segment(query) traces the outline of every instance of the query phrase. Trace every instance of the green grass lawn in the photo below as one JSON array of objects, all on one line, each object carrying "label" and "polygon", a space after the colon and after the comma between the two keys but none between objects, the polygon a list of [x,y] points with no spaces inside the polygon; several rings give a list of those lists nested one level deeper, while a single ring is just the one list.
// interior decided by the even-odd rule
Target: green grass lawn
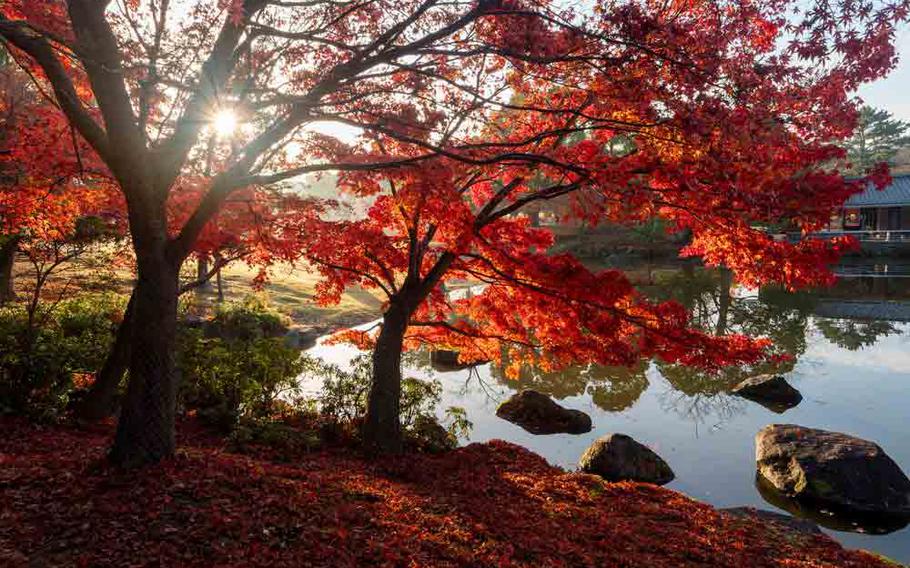
[{"label": "green grass lawn", "polygon": [[[270,279],[263,290],[275,308],[287,314],[299,325],[309,326],[314,325],[347,326],[363,323],[380,315],[383,299],[381,293],[356,287],[348,290],[337,305],[329,306],[319,306],[314,299],[314,291],[320,277],[314,270],[299,267],[279,266],[271,271]],[[227,267],[223,272],[222,283],[226,301],[238,300],[256,291],[251,284],[257,272],[240,263]],[[210,305],[217,299],[214,282],[209,290],[194,294],[204,305]]]}]

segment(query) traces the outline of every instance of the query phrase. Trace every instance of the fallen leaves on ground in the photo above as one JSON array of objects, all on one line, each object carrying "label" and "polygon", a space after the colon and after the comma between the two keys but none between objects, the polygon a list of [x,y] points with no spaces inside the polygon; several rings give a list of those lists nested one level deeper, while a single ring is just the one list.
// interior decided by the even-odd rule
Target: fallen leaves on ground
[{"label": "fallen leaves on ground", "polygon": [[343,449],[307,454],[289,464],[226,451],[215,441],[181,427],[183,447],[173,459],[135,471],[119,471],[103,460],[111,428],[86,430],[39,426],[3,418],[0,422],[0,566],[594,566],[598,567],[759,566],[887,566],[869,553],[845,550],[826,536],[780,533],[781,528],[749,519],[735,519],[673,491],[642,484],[607,484],[592,476],[562,472],[528,450],[503,442],[477,443],[441,456],[408,455],[371,462]]}]

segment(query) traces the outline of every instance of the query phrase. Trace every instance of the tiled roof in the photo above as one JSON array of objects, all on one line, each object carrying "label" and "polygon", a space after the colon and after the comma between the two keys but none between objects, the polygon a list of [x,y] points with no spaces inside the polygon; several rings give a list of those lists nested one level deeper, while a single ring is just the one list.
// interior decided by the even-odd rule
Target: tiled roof
[{"label": "tiled roof", "polygon": [[881,190],[877,190],[871,185],[862,193],[852,196],[845,204],[846,207],[877,207],[900,206],[910,206],[910,175],[894,175],[892,184]]}]

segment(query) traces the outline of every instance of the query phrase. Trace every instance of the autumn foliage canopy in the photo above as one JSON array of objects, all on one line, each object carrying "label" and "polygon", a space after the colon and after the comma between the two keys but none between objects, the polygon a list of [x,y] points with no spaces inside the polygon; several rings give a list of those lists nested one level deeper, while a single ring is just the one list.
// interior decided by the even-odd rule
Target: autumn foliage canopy
[{"label": "autumn foliage canopy", "polygon": [[[0,34],[18,64],[34,77],[91,156],[123,192],[137,261],[136,316],[147,323],[132,338],[137,348],[115,454],[128,460],[156,459],[173,451],[174,324],[179,266],[191,253],[212,250],[210,238],[233,238],[231,202],[260,203],[268,188],[303,174],[338,171],[340,188],[371,202],[365,218],[343,219],[326,203],[269,221],[271,246],[260,257],[315,263],[325,278],[319,297],[330,302],[351,284],[375,288],[389,297],[380,334],[348,336],[375,346],[374,381],[366,430],[379,439],[396,439],[400,349],[428,343],[457,348],[466,362],[494,358],[515,370],[527,362],[554,369],[578,360],[627,365],[647,356],[712,368],[761,358],[764,342],[739,336],[713,337],[691,330],[681,306],[646,302],[618,271],[592,272],[570,256],[545,254],[553,238],[521,215],[525,207],[562,199],[585,223],[665,221],[674,231],[692,230],[693,238],[685,253],[734,270],[740,282],[754,285],[773,280],[793,288],[831,281],[827,267],[849,243],[804,238],[795,243],[774,241],[765,227],[786,226],[806,235],[824,225],[837,207],[869,181],[882,185],[888,173],[875,169],[868,179],[847,181],[833,165],[845,155],[840,145],[857,123],[855,88],[886,73],[895,63],[894,26],[908,16],[906,1],[596,1],[577,8],[545,0],[376,0],[361,2],[258,0],[191,1],[7,0],[0,9]],[[445,296],[444,285],[454,280],[485,283],[483,292],[462,300]],[[210,125],[227,109],[241,126],[229,136],[217,136]],[[214,218],[225,222],[226,231],[211,228]]]},{"label": "autumn foliage canopy", "polygon": [[[592,272],[571,256],[547,254],[554,237],[545,229],[533,227],[521,210],[529,204],[560,199],[570,204],[567,215],[592,223],[638,224],[660,217],[675,231],[690,230],[694,237],[683,253],[734,269],[739,281],[752,286],[772,282],[795,288],[832,282],[828,266],[853,244],[847,239],[776,242],[765,226],[788,226],[806,235],[827,225],[832,212],[867,183],[886,184],[887,172],[878,169],[862,180],[846,181],[831,164],[845,155],[837,143],[852,132],[857,115],[851,90],[888,69],[893,61],[885,20],[874,20],[864,38],[830,20],[823,27],[792,26],[787,3],[635,3],[620,7],[603,5],[579,20],[565,13],[540,16],[538,4],[505,2],[450,48],[428,52],[420,81],[435,80],[446,95],[426,101],[411,99],[370,133],[363,148],[322,146],[325,160],[393,161],[394,169],[346,172],[340,189],[375,200],[364,220],[312,222],[305,233],[312,242],[308,254],[325,276],[320,298],[331,303],[351,284],[380,289],[391,299],[419,298],[410,315],[405,347],[431,345],[459,350],[463,362],[496,360],[514,377],[523,363],[551,369],[581,361],[628,366],[646,356],[709,368],[756,361],[766,343],[739,336],[714,337],[689,330],[685,310],[672,302],[653,304],[643,300],[619,270]],[[483,282],[483,292],[456,300],[445,294],[445,282]],[[378,110],[364,106],[356,112],[331,116],[363,127]],[[408,76],[403,70],[374,83],[374,90],[399,88]],[[350,331],[340,337],[374,348],[375,333]],[[812,63],[837,52],[842,59],[838,65],[814,68]],[[458,70],[438,65],[442,56],[462,58]],[[783,33],[809,36],[780,49]]]}]

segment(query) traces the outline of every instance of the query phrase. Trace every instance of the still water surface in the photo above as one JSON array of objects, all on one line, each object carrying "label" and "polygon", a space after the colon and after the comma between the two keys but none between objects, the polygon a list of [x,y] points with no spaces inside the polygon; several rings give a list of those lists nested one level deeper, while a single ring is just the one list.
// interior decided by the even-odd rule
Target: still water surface
[{"label": "still water surface", "polygon": [[[624,432],[655,449],[671,466],[678,477],[668,487],[723,508],[748,505],[771,510],[779,510],[763,498],[755,484],[754,435],[769,423],[790,423],[848,433],[877,442],[905,471],[910,473],[910,281],[901,271],[882,274],[881,267],[851,267],[835,288],[814,293],[791,294],[778,290],[749,291],[733,287],[727,274],[689,267],[657,273],[644,288],[654,299],[675,299],[687,306],[696,324],[714,333],[741,332],[773,339],[779,351],[793,356],[791,360],[750,371],[733,370],[718,377],[654,361],[633,370],[583,366],[556,373],[525,372],[519,380],[509,380],[491,364],[447,373],[432,369],[426,353],[407,358],[406,376],[440,379],[444,387],[442,408],[455,405],[465,408],[473,425],[471,441],[502,439],[525,446],[557,465],[571,470],[592,440],[609,432]],[[498,404],[523,387],[545,392],[567,407],[583,410],[592,416],[594,427],[590,434],[536,436],[494,415]],[[779,415],[757,404],[728,394],[730,387],[755,372],[782,373],[805,397],[798,407]],[[852,531],[824,529],[848,547],[874,550],[902,563],[910,563],[910,528],[904,527],[883,535],[859,532],[870,528],[854,527]],[[352,347],[317,345],[309,353],[342,365],[357,353]],[[837,525],[840,518],[826,524]]]}]

